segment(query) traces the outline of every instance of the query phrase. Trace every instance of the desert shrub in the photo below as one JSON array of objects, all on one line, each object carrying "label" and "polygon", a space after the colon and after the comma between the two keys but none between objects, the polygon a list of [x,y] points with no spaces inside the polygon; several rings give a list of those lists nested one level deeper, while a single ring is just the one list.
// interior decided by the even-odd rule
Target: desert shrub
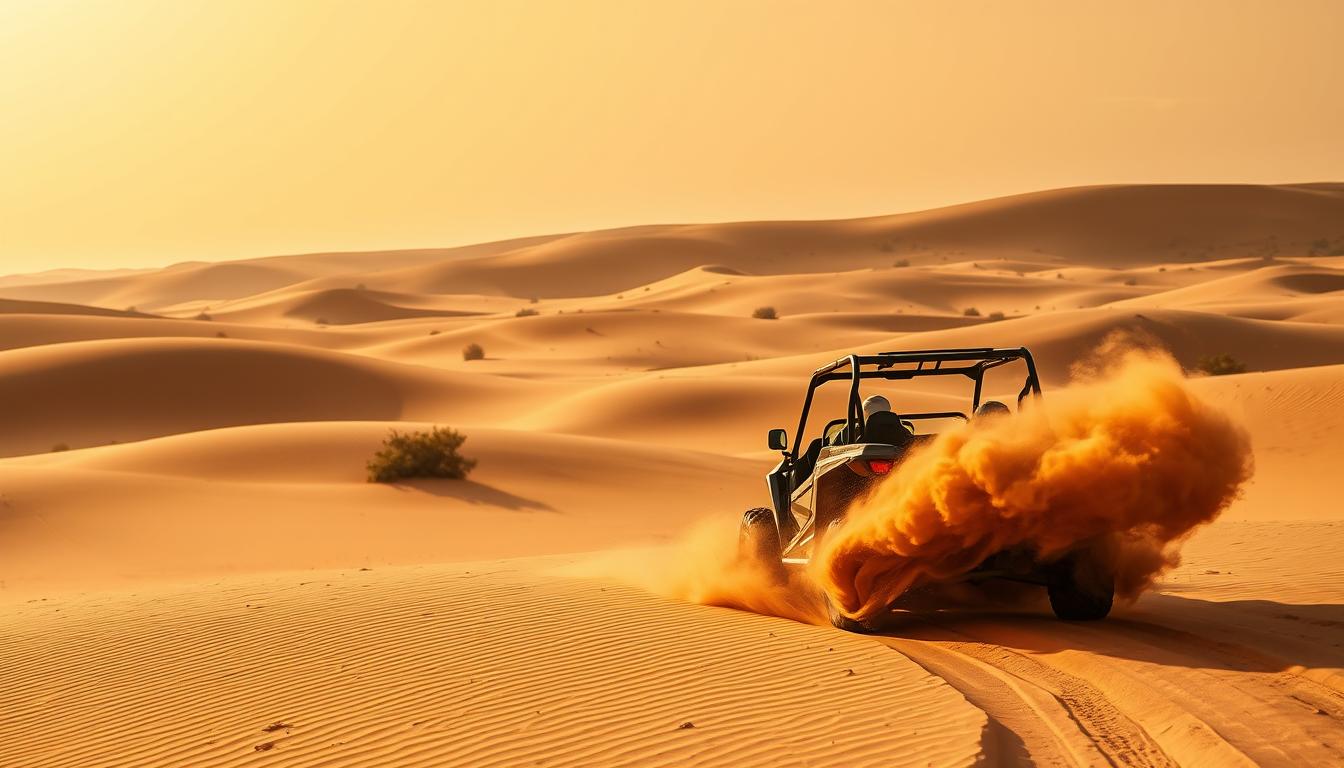
[{"label": "desert shrub", "polygon": [[1201,358],[1196,367],[1205,374],[1212,376],[1235,374],[1243,373],[1247,370],[1245,364],[1228,354],[1220,354]]},{"label": "desert shrub", "polygon": [[1139,283],[1136,278],[1131,277],[1124,280],[1124,286],[1135,286]]},{"label": "desert shrub", "polygon": [[431,336],[440,335],[441,331],[437,329],[434,329],[429,331],[428,335]]},{"label": "desert shrub", "polygon": [[70,450],[70,446],[62,441],[61,443],[57,443],[52,446],[51,452],[62,452]]},{"label": "desert shrub", "polygon": [[480,360],[485,358],[485,353],[482,347],[476,343],[470,343],[463,348],[462,353],[464,361]]},{"label": "desert shrub", "polygon": [[973,307],[969,307],[963,311],[963,315],[967,317],[977,317],[982,316],[980,312],[977,308]]},{"label": "desert shrub", "polygon": [[205,311],[201,311],[195,318],[196,320],[205,321],[209,321],[213,320],[212,316]]},{"label": "desert shrub", "polygon": [[892,265],[897,268],[902,268],[909,267],[910,263],[909,259],[900,259]]},{"label": "desert shrub", "polygon": [[514,317],[526,317],[539,315],[539,311],[528,307],[518,309]]},{"label": "desert shrub", "polygon": [[391,430],[382,447],[367,464],[369,482],[387,483],[409,478],[439,478],[464,479],[477,462],[460,454],[460,449],[466,437],[450,428],[435,427],[427,432],[416,431],[407,433]]},{"label": "desert shrub", "polygon": [[770,306],[763,306],[755,309],[752,313],[752,317],[756,319],[768,319],[773,320],[778,318],[778,315],[774,307]]},{"label": "desert shrub", "polygon": [[988,314],[988,319],[992,321],[997,321],[1005,319],[1005,314],[1000,311],[995,311]]}]

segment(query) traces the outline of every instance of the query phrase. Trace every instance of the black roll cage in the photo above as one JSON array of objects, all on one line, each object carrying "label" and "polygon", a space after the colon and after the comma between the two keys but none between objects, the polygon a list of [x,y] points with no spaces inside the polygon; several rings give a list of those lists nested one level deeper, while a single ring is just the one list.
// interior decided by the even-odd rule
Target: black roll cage
[{"label": "black roll cage", "polygon": [[[813,373],[803,406],[797,432],[788,456],[788,463],[796,462],[801,449],[814,392],[824,383],[847,379],[851,381],[846,421],[849,434],[857,437],[849,442],[862,442],[865,421],[859,396],[859,382],[864,379],[907,380],[923,376],[964,375],[974,382],[972,413],[979,408],[985,371],[1022,359],[1027,366],[1027,376],[1017,398],[1019,406],[1028,395],[1041,397],[1041,387],[1033,357],[1027,348],[985,348],[972,348],[889,352],[866,355],[852,354],[821,367]],[[901,419],[969,418],[967,414],[955,411],[901,414]],[[903,364],[916,366],[912,368],[895,368]]]}]

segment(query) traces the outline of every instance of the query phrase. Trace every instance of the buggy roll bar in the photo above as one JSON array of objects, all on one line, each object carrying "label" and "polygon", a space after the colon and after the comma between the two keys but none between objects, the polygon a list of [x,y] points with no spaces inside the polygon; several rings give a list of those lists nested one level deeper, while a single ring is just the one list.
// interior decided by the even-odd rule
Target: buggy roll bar
[{"label": "buggy roll bar", "polygon": [[[885,352],[866,355],[852,354],[816,369],[810,381],[792,448],[789,454],[790,460],[796,460],[799,454],[814,393],[819,386],[831,381],[850,379],[849,401],[846,419],[850,434],[862,436],[865,424],[858,395],[859,383],[863,379],[907,380],[923,376],[950,375],[964,375],[974,382],[972,413],[980,406],[984,374],[987,370],[1018,360],[1024,360],[1028,373],[1017,399],[1020,404],[1028,395],[1041,396],[1041,388],[1033,357],[1026,347],[1008,348],[979,347],[950,349]],[[916,367],[896,368],[899,364]]]}]

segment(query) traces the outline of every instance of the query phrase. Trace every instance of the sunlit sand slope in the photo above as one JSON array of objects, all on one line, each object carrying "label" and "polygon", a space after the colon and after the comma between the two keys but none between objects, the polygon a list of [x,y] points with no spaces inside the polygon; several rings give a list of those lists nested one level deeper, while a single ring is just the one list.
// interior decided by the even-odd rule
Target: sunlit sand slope
[{"label": "sunlit sand slope", "polygon": [[804,625],[720,609],[671,603],[618,585],[558,578],[538,573],[536,565],[508,561],[403,569],[309,573],[116,596],[93,595],[60,604],[29,602],[0,615],[0,665],[7,671],[0,697],[0,764],[25,766],[268,765],[656,766],[971,765],[981,750],[985,717],[950,686],[900,655],[862,638]]}]

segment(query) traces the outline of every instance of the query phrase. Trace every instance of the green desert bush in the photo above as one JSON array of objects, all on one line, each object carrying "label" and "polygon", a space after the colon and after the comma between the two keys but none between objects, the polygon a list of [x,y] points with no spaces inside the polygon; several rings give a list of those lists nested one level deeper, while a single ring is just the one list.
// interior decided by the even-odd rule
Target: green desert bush
[{"label": "green desert bush", "polygon": [[539,315],[539,311],[528,307],[518,309],[514,316],[518,317],[526,317]]},{"label": "green desert bush", "polygon": [[203,321],[209,321],[213,320],[213,317],[205,311],[201,311],[195,318],[196,320]]},{"label": "green desert bush", "polygon": [[1198,363],[1197,369],[1208,375],[1213,376],[1244,373],[1247,369],[1246,365],[1228,354],[1220,354],[1202,358]]},{"label": "green desert bush", "polygon": [[464,361],[483,360],[486,354],[480,344],[474,343],[470,343],[463,348],[462,353]]},{"label": "green desert bush", "polygon": [[476,461],[461,454],[460,449],[466,437],[450,428],[433,427],[429,432],[416,431],[403,433],[393,429],[384,441],[382,447],[367,464],[369,482],[391,483],[401,479],[418,478],[436,478],[463,479],[476,466]]},{"label": "green desert bush", "polygon": [[897,268],[905,268],[910,266],[910,259],[901,259],[894,262],[893,266]]},{"label": "green desert bush", "polygon": [[1005,319],[1005,314],[1000,311],[993,311],[988,316],[989,321],[999,321]]},{"label": "green desert bush", "polygon": [[770,306],[763,306],[755,309],[752,314],[752,317],[756,319],[768,319],[773,320],[778,318],[778,315],[774,307]]},{"label": "green desert bush", "polygon": [[977,308],[973,307],[968,307],[963,311],[963,315],[967,317],[977,317],[982,316],[980,312]]}]

